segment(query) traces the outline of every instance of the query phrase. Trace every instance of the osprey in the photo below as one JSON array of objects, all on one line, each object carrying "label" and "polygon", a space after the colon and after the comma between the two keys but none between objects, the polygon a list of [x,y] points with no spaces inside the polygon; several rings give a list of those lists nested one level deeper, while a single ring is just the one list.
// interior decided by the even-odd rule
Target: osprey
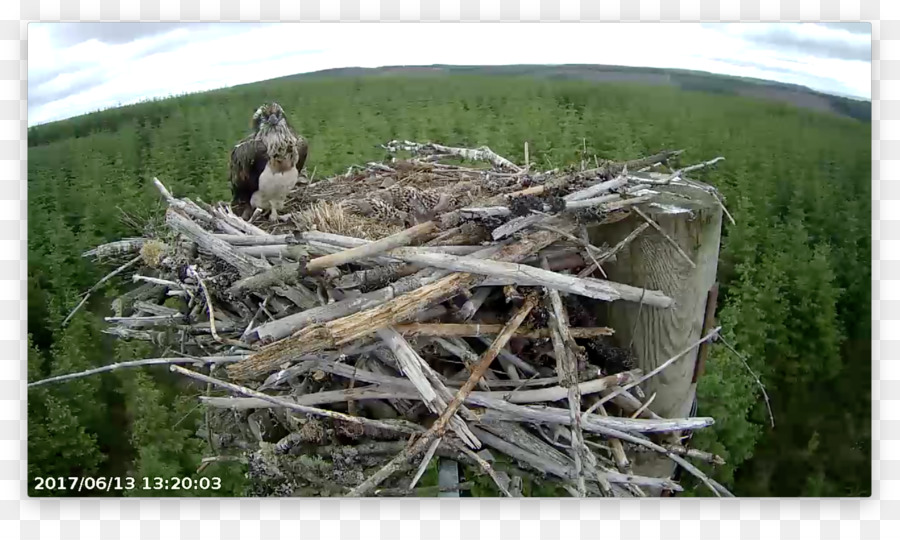
[{"label": "osprey", "polygon": [[251,117],[254,133],[240,141],[231,151],[230,172],[234,208],[247,220],[254,209],[271,210],[270,219],[276,222],[278,210],[282,209],[288,194],[300,179],[300,173],[306,160],[308,149],[307,141],[292,129],[287,122],[283,109],[276,103],[267,103],[259,107]]}]

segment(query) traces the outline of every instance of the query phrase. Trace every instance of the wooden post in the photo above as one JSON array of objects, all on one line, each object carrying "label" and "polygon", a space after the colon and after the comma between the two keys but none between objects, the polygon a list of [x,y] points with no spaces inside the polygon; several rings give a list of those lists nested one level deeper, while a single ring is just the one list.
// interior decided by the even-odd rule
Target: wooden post
[{"label": "wooden post", "polygon": [[[640,206],[643,214],[658,224],[661,231],[653,227],[645,231],[621,251],[614,262],[603,265],[610,280],[661,292],[674,300],[674,305],[666,310],[633,302],[618,301],[601,305],[608,317],[606,324],[614,328],[618,346],[629,347],[636,356],[637,366],[647,372],[701,338],[706,312],[708,293],[715,283],[720,245],[722,214],[721,207],[713,196],[701,190],[680,186],[658,186],[658,190],[672,194],[655,203]],[[647,396],[657,393],[649,409],[663,417],[676,418],[689,416],[697,385],[692,379],[699,354],[697,348],[647,382],[642,387]],[[646,220],[636,213],[621,222],[590,228],[591,243],[614,245]],[[649,476],[666,477],[674,473],[674,463],[664,457],[648,454],[635,455],[634,472]],[[684,253],[680,253],[672,243],[673,239]],[[693,266],[684,258],[685,253],[692,262]]]}]

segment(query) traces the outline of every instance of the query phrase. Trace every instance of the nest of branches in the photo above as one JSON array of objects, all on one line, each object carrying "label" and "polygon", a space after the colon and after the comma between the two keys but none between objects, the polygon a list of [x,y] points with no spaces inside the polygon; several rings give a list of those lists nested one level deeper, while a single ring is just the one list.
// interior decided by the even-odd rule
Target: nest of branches
[{"label": "nest of branches", "polygon": [[[130,273],[135,287],[114,302],[107,332],[123,339],[149,340],[168,352],[165,357],[123,363],[34,383],[40,384],[123,367],[160,363],[215,390],[201,397],[209,412],[202,434],[210,440],[209,459],[246,459],[255,495],[401,495],[467,491],[475,482],[488,480],[504,495],[521,495],[527,482],[542,482],[574,495],[638,496],[682,489],[674,479],[634,475],[631,462],[635,452],[655,452],[669,457],[719,495],[728,493],[688,461],[719,459],[681,445],[682,435],[713,424],[712,418],[661,418],[651,410],[638,384],[656,374],[637,371],[631,353],[614,342],[614,329],[597,324],[595,302],[638,301],[649,309],[667,309],[672,301],[663,293],[605,280],[602,265],[653,223],[646,223],[616,246],[592,246],[583,227],[617,221],[657,199],[659,185],[679,184],[710,192],[667,165],[680,152],[670,151],[628,162],[597,162],[595,167],[537,172],[504,159],[487,148],[467,149],[395,140],[384,147],[393,154],[408,152],[412,157],[358,167],[297,189],[279,221],[260,214],[245,222],[225,205],[174,197],[158,179],[154,181],[168,204],[164,227],[149,237],[128,239],[100,246],[85,255],[108,261],[125,261],[84,297],[114,276]],[[416,487],[435,455],[440,464],[439,485]]]}]

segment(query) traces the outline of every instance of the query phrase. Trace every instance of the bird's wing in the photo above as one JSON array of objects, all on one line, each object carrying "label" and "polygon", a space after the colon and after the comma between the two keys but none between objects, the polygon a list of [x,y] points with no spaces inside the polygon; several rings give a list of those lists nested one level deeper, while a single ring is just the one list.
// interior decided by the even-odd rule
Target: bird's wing
[{"label": "bird's wing", "polygon": [[253,193],[258,189],[258,183],[259,175],[263,170],[268,159],[265,143],[251,136],[242,140],[232,149],[230,159],[230,177],[233,194],[236,200],[244,200],[248,202]]},{"label": "bird's wing", "polygon": [[301,172],[307,158],[308,152],[308,144],[305,138],[297,134],[297,145],[298,159],[296,167],[298,172]]}]

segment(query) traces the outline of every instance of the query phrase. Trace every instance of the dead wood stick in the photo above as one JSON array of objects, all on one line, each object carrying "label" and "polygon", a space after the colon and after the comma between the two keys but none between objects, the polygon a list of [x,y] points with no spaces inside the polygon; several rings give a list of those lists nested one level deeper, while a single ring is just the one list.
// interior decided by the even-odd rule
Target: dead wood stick
[{"label": "dead wood stick", "polygon": [[726,463],[724,459],[718,455],[696,449],[686,447],[679,445],[663,445],[666,449],[673,453],[684,457],[688,457],[701,460],[716,465],[723,465]]},{"label": "dead wood stick", "polygon": [[[630,472],[630,464],[626,454],[621,440],[612,438],[609,442],[617,469],[621,472]],[[609,416],[604,406],[601,405],[597,408],[601,416],[605,417]]]},{"label": "dead wood stick", "polygon": [[400,232],[370,243],[343,251],[332,255],[328,255],[311,260],[306,266],[306,272],[315,273],[329,267],[338,266],[386,252],[395,248],[408,245],[416,240],[437,230],[437,225],[430,221],[412,227]]},{"label": "dead wood stick", "polygon": [[678,243],[665,232],[659,224],[638,208],[636,206],[633,210],[639,215],[648,223],[656,229],[666,239],[668,243],[674,247],[681,256],[692,268],[696,268],[696,265],[684,251]]},{"label": "dead wood stick", "polygon": [[603,397],[590,407],[584,414],[585,416],[617,395],[622,394],[635,387],[666,369],[666,368],[701,344],[717,336],[721,330],[721,327],[717,327],[708,334],[696,342],[674,356],[667,360],[645,375],[633,382],[617,389],[611,393]]},{"label": "dead wood stick", "polygon": [[[732,496],[728,490],[709,479],[707,475],[679,456],[669,451],[663,447],[646,439],[631,434],[619,429],[597,425],[589,422],[585,422],[583,417],[583,425],[588,429],[609,437],[617,438],[630,443],[647,448],[665,455],[702,481],[717,496]],[[558,409],[563,415],[556,414],[564,421],[568,420],[568,416],[564,410]],[[626,419],[616,419],[612,417],[608,417],[603,420],[628,420]],[[712,419],[707,419],[707,425],[712,424]],[[488,440],[483,439],[486,444],[491,444]],[[487,420],[487,413],[482,420]],[[511,404],[510,407],[520,407]]]},{"label": "dead wood stick", "polygon": [[[609,281],[577,277],[516,263],[479,259],[469,256],[458,257],[453,255],[416,253],[400,248],[389,252],[391,256],[417,264],[490,277],[511,279],[516,284],[531,286],[541,286],[605,301],[623,300],[640,302],[644,289]],[[672,299],[657,291],[645,291],[643,303],[665,309],[671,305]]]},{"label": "dead wood stick", "polygon": [[[545,474],[551,474],[559,478],[569,481],[573,479],[573,470],[569,467],[556,461],[534,453],[479,427],[473,427],[473,431],[487,445]],[[676,491],[682,491],[681,486],[669,479],[630,475],[609,471],[603,471],[597,470],[598,476],[610,482],[621,484],[631,484],[650,487],[659,487]]]},{"label": "dead wood stick", "polygon": [[487,161],[496,167],[502,169],[508,169],[517,173],[523,170],[507,159],[500,156],[486,146],[482,146],[474,149],[453,147],[446,146],[434,143],[417,143],[410,141],[405,141],[393,140],[381,146],[390,152],[396,152],[399,150],[405,150],[417,154],[445,154],[475,161]]},{"label": "dead wood stick", "polygon": [[568,194],[562,198],[567,201],[575,201],[595,198],[601,195],[625,186],[628,182],[627,178],[621,176],[614,179],[597,183],[584,189]]},{"label": "dead wood stick", "polygon": [[[559,294],[555,289],[545,289],[549,303],[550,336],[556,356],[557,372],[561,385],[567,389],[567,398],[570,412],[571,448],[570,448],[575,470],[577,490],[581,496],[586,496],[586,487],[582,455],[588,453],[584,443],[580,418],[580,408],[581,394],[578,387],[575,351],[569,346],[572,339],[568,331],[568,317]],[[541,262],[544,269],[549,269],[549,263],[544,257]]]},{"label": "dead wood stick", "polygon": [[476,289],[472,295],[463,305],[458,311],[457,315],[459,319],[465,321],[470,320],[481,307],[491,292],[491,288],[486,287],[482,287]]},{"label": "dead wood stick", "polygon": [[497,337],[491,347],[483,353],[482,358],[467,381],[459,390],[438,419],[427,432],[420,437],[413,445],[408,447],[381,469],[350,492],[349,496],[363,496],[386,479],[403,464],[423,451],[427,447],[432,444],[432,440],[442,438],[448,423],[492,363],[500,349],[504,347],[514,333],[538,302],[536,296],[529,296]]},{"label": "dead wood stick", "polygon": [[260,260],[245,255],[229,244],[217,238],[189,219],[171,208],[166,211],[166,222],[174,230],[185,236],[233,267],[244,277],[258,273],[266,269],[267,265]]},{"label": "dead wood stick", "polygon": [[[444,397],[451,394],[435,377],[429,377],[427,372],[434,371],[396,330],[390,327],[386,327],[375,331],[393,353],[403,373],[412,383],[430,410],[436,414],[442,414],[448,405]],[[480,448],[480,443],[468,429],[464,421],[459,416],[454,416],[451,420],[451,427],[466,444],[474,448]],[[437,383],[434,387],[432,381]]]},{"label": "dead wood stick", "polygon": [[[215,223],[215,218],[210,213],[193,203],[188,203],[182,200],[175,198],[171,193],[158,178],[154,177],[153,182],[156,187],[170,207],[179,209],[189,216],[211,224]],[[233,233],[240,234],[240,231],[234,230]]]},{"label": "dead wood stick", "polygon": [[[392,398],[421,400],[422,396],[408,379],[373,372],[338,363],[320,361],[314,365],[323,371],[347,378],[354,378],[359,381],[371,383],[375,386],[320,392],[292,398],[294,402],[304,405],[317,405],[351,400],[380,399]],[[546,388],[531,390],[518,389],[513,393],[506,391],[473,391],[466,399],[467,404],[490,408],[499,401],[506,403],[519,404],[540,403],[565,399],[568,389],[562,387],[555,386]],[[205,400],[211,405],[223,408],[231,408],[239,410],[271,407],[271,403],[250,398],[213,397]],[[626,376],[617,374],[579,384],[579,389],[585,395],[594,394],[631,378],[626,371]],[[637,431],[654,430],[661,425],[650,423],[635,423],[625,424],[617,423],[614,425]],[[552,423],[556,416],[539,412],[529,415]],[[667,423],[662,425],[662,429],[674,429],[672,424]]]},{"label": "dead wood stick", "polygon": [[419,480],[424,473],[438,447],[442,441],[441,439],[435,439],[426,451],[422,458],[421,463],[411,481],[408,488],[410,490],[414,489]]},{"label": "dead wood stick", "polygon": [[333,303],[314,308],[260,325],[251,334],[251,338],[267,341],[272,341],[287,337],[297,329],[328,322],[360,312],[378,307],[402,295],[439,280],[439,276],[433,276],[428,272],[419,272],[380,289],[354,297],[350,297]]},{"label": "dead wood stick", "polygon": [[745,357],[737,351],[723,338],[720,335],[719,338],[725,346],[730,351],[739,359],[754,379],[763,394],[766,407],[769,415],[771,427],[774,429],[775,425],[774,416],[771,409],[769,397],[763,384],[759,378],[749,365]]},{"label": "dead wood stick", "polygon": [[224,234],[219,233],[212,235],[216,238],[235,246],[246,246],[275,245],[290,244],[293,240],[293,235],[289,234],[277,234],[279,235],[267,234],[266,236],[252,235],[248,235]]},{"label": "dead wood stick", "polygon": [[230,207],[223,204],[213,208],[213,213],[219,218],[220,222],[223,222],[241,232],[251,236],[268,237],[272,235],[250,223],[233,213]]},{"label": "dead wood stick", "polygon": [[91,369],[75,373],[60,375],[37,381],[28,383],[28,388],[39,386],[46,384],[81,378],[101,373],[127,368],[157,365],[182,364],[222,364],[240,361],[246,357],[243,355],[225,356],[189,357],[156,358],[144,359],[114,363]]},{"label": "dead wood stick", "polygon": [[[493,336],[499,333],[504,326],[500,324],[458,323],[407,323],[394,326],[396,330],[405,336],[452,337],[476,337]],[[569,327],[569,333],[574,338],[590,338],[613,335],[613,329],[606,327]],[[520,329],[515,332],[514,338],[541,339],[550,337],[550,329]]]},{"label": "dead wood stick", "polygon": [[[528,375],[533,376],[537,374],[538,372],[536,368],[518,356],[510,352],[508,348],[505,348],[500,351],[498,358],[503,358]],[[490,345],[490,341],[484,337],[480,337],[479,340],[486,345]]]},{"label": "dead wood stick", "polygon": [[301,413],[330,418],[380,429],[408,434],[421,432],[421,427],[405,422],[390,423],[361,417],[352,416],[332,411],[300,405],[287,400],[260,392],[238,385],[230,383],[189,370],[180,367],[176,365],[171,365],[170,370],[200,381],[220,387],[236,393],[268,401],[274,405],[284,407]]},{"label": "dead wood stick", "polygon": [[102,278],[84,294],[81,300],[66,317],[62,323],[62,326],[65,327],[78,310],[85,304],[92,294],[102,287],[108,281],[141,261],[142,257],[139,255],[119,267],[106,275]]},{"label": "dead wood stick", "polygon": [[129,238],[100,245],[83,253],[81,257],[91,257],[101,259],[138,252],[147,240],[144,238]]}]

